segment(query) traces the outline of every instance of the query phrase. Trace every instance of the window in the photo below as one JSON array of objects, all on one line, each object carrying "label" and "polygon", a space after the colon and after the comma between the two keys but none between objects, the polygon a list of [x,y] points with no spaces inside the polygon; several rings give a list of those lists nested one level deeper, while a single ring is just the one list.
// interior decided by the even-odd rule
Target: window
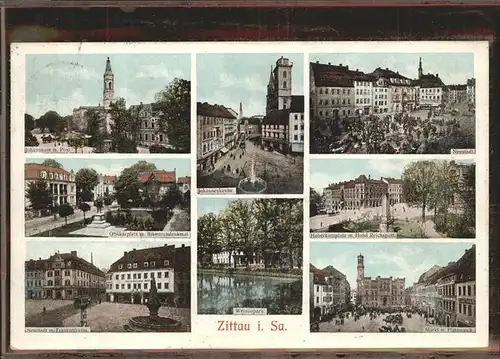
[{"label": "window", "polygon": [[116,288],[118,290],[119,288],[119,284],[116,284],[115,286],[115,290]]},{"label": "window", "polygon": [[286,71],[283,71],[283,78],[286,78],[287,76],[287,75]]},{"label": "window", "polygon": [[298,139],[298,135],[295,134],[294,136],[294,140],[297,141]]},{"label": "window", "polygon": [[164,283],[164,289],[168,290],[169,288],[169,283],[167,282],[168,283]]},{"label": "window", "polygon": [[124,268],[123,267],[123,265],[121,264],[117,267],[120,269]]},{"label": "window", "polygon": [[137,276],[134,272],[133,277],[133,279],[137,279]]},{"label": "window", "polygon": [[470,296],[472,295],[471,290],[471,285],[468,285],[467,288],[467,295]]},{"label": "window", "polygon": [[127,266],[128,269],[132,268],[132,264],[128,263]]},{"label": "window", "polygon": [[161,278],[162,276],[162,272],[158,272],[157,274],[157,278]]},{"label": "window", "polygon": [[133,285],[133,289],[137,289],[137,285],[135,282]]},{"label": "window", "polygon": [[133,263],[133,268],[137,268],[138,266],[138,264],[137,263]]},{"label": "window", "polygon": [[127,285],[127,289],[131,289],[131,283],[128,283]]},{"label": "window", "polygon": [[145,268],[149,267],[149,263],[148,262],[144,262],[144,266]]},{"label": "window", "polygon": [[144,289],[147,290],[148,288],[148,283],[144,283]]},{"label": "window", "polygon": [[169,272],[165,272],[164,275],[165,278],[168,278],[169,276]]},{"label": "window", "polygon": [[141,289],[141,283],[138,283],[137,285],[137,289]]},{"label": "window", "polygon": [[138,273],[137,276],[138,279],[141,279],[141,273]]},{"label": "window", "polygon": [[164,266],[169,266],[169,260],[164,260]]},{"label": "window", "polygon": [[148,279],[148,273],[144,273],[144,279]]},{"label": "window", "polygon": [[151,267],[155,267],[156,266],[156,262],[154,261],[151,262]]},{"label": "window", "polygon": [[118,280],[119,279],[119,275],[117,273],[115,276],[115,280]]},{"label": "window", "polygon": [[131,279],[131,274],[129,274],[131,273],[127,274],[127,279]]},{"label": "window", "polygon": [[160,289],[161,289],[162,286],[160,285],[163,284],[159,282],[158,284],[157,282],[157,288]]},{"label": "window", "polygon": [[286,88],[287,87],[287,83],[285,80],[283,83],[283,88]]}]

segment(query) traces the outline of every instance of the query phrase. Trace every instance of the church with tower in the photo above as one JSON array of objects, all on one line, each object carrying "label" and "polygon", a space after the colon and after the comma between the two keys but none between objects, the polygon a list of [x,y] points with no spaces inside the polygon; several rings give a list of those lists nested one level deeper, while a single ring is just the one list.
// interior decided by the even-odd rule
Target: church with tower
[{"label": "church with tower", "polygon": [[304,95],[293,95],[292,88],[293,63],[290,59],[282,57],[276,61],[275,66],[272,66],[267,87],[266,102],[266,114],[262,123],[262,144],[265,148],[279,151],[285,153],[303,153],[304,139]]},{"label": "church with tower", "polygon": [[381,277],[365,277],[364,255],[360,254],[357,257],[357,293],[356,304],[368,307],[399,307],[404,305],[405,285],[405,278]]}]

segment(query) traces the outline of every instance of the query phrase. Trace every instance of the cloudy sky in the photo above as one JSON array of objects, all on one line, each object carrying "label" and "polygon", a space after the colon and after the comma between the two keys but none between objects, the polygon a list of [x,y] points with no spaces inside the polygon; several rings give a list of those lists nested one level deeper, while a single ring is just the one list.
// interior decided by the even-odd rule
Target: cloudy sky
[{"label": "cloudy sky", "polygon": [[[41,54],[41,55],[26,55],[26,113],[38,118],[49,110],[54,110],[63,116],[72,114],[74,108],[81,106],[96,106],[103,103],[103,76],[105,68],[107,54]],[[112,54],[109,55],[114,76],[115,97],[123,97],[128,105],[153,102],[155,94],[163,89],[177,76],[190,81],[190,54]]]},{"label": "cloudy sky", "polygon": [[281,56],[288,58],[293,62],[292,79],[292,95],[303,95],[303,89],[304,63],[302,54],[198,54],[197,59],[197,101],[223,105],[238,112],[240,101],[243,105],[243,116],[265,115],[267,86],[269,80],[271,68]]},{"label": "cloudy sky", "polygon": [[430,73],[434,74],[438,74],[445,84],[449,85],[454,84],[466,84],[466,79],[474,77],[474,57],[473,53],[388,53],[376,53],[372,54],[362,53],[353,54],[347,53],[336,53],[332,54],[310,54],[310,62],[330,63],[336,65],[343,64],[354,70],[358,69],[366,73],[374,71],[377,67],[388,68],[408,78],[414,79],[418,77],[419,58],[422,57],[422,65],[424,74]]},{"label": "cloudy sky", "polygon": [[[414,160],[408,159],[397,159],[374,158],[370,159],[310,159],[310,186],[314,188],[317,192],[321,194],[324,188],[333,183],[344,181],[353,180],[362,174],[369,175],[373,178],[380,179],[380,177],[387,177],[400,178],[406,165]],[[458,163],[473,163],[470,161],[455,161]]]},{"label": "cloudy sky", "polygon": [[388,243],[351,243],[312,242],[310,248],[310,263],[321,270],[330,264],[345,275],[352,288],[356,288],[357,264],[357,256],[361,253],[364,257],[365,277],[375,277],[379,275],[383,277],[406,277],[405,286],[409,287],[425,272],[435,265],[444,266],[451,261],[456,261],[464,254],[466,249],[472,248],[472,243],[398,243],[394,242]]},{"label": "cloudy sky", "polygon": [[[61,163],[64,169],[69,171],[73,170],[76,172],[82,168],[91,168],[102,174],[111,175],[119,175],[124,169],[133,165],[141,160],[145,160],[150,163],[154,163],[158,170],[163,170],[172,171],[175,167],[177,177],[190,176],[190,159],[158,159],[154,158],[140,159],[84,159],[77,158],[73,159],[62,158],[58,158],[57,162]],[[42,163],[44,159],[37,158],[35,159],[26,159],[26,163]]]},{"label": "cloudy sky", "polygon": [[122,257],[124,252],[134,249],[142,249],[158,247],[162,246],[166,244],[170,245],[175,244],[177,248],[183,244],[187,246],[191,245],[188,241],[174,240],[164,241],[160,240],[152,242],[150,241],[128,241],[124,242],[112,241],[101,242],[87,240],[83,241],[68,241],[62,242],[50,240],[50,242],[44,241],[31,241],[27,243],[26,256],[26,260],[42,258],[46,259],[53,255],[58,251],[61,253],[68,253],[72,251],[77,251],[77,256],[90,262],[92,252],[93,262],[98,268],[104,268],[109,269],[110,265]]},{"label": "cloudy sky", "polygon": [[[197,213],[199,218],[205,214],[209,213],[213,213],[217,214],[223,209],[227,207],[231,202],[236,200],[236,198],[204,198],[198,197],[197,204],[198,211]],[[241,201],[250,201],[252,200],[245,199]]]}]

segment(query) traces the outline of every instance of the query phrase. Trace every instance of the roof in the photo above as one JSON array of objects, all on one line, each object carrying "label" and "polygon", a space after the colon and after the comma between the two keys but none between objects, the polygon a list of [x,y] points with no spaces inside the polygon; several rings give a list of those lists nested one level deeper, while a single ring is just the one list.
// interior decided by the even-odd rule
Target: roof
[{"label": "roof", "polygon": [[310,63],[312,76],[313,76],[315,86],[320,87],[354,87],[354,81],[373,81],[373,77],[358,70],[354,71],[350,70],[348,66],[339,65],[323,64],[317,63]]},{"label": "roof", "polygon": [[389,183],[392,184],[402,184],[403,182],[403,180],[402,179],[398,179],[387,177],[382,178]]},{"label": "roof", "polygon": [[[110,273],[119,271],[146,270],[168,268],[172,268],[174,265],[174,261],[175,245],[169,245],[165,244],[164,246],[144,249],[132,249],[131,251],[125,252],[123,256],[111,265],[109,271]],[[137,266],[133,269],[133,263],[137,263]],[[127,264],[132,264],[129,269]],[[168,264],[164,261],[168,259]],[[122,264],[122,268],[118,267]],[[154,267],[152,263],[152,262],[154,262]],[[147,266],[144,264],[147,263]]]},{"label": "roof", "polygon": [[263,120],[262,124],[267,125],[281,125],[288,126],[289,122],[289,110],[273,110],[267,114]]},{"label": "roof", "polygon": [[466,91],[467,89],[467,85],[451,85],[447,86],[449,90]]},{"label": "roof", "polygon": [[[41,179],[40,172],[45,171],[48,173],[56,173],[62,175],[70,176],[72,174],[63,168],[47,166],[41,164],[35,163],[25,163],[25,180],[34,180]],[[74,178],[72,181],[69,177],[68,180],[61,180],[59,181],[74,182]]]},{"label": "roof", "polygon": [[467,86],[475,86],[476,81],[475,78],[471,78],[473,79],[468,79],[467,82]]},{"label": "roof", "polygon": [[47,268],[48,266],[48,261],[45,259],[40,259],[36,260],[31,260],[25,261],[25,270],[28,271],[43,270]]},{"label": "roof", "polygon": [[385,78],[389,79],[392,78],[404,80],[408,80],[410,79],[402,75],[387,68],[383,69],[379,67],[378,67],[369,75],[372,75],[377,78]]},{"label": "roof", "polygon": [[295,113],[303,113],[304,111],[304,96],[300,95],[294,95],[292,96],[291,97],[291,101],[290,112]]},{"label": "roof", "polygon": [[456,283],[461,283],[475,280],[475,244],[471,248],[466,250],[464,255],[456,262],[455,272],[456,276]]},{"label": "roof", "polygon": [[189,184],[187,185],[191,184],[191,178],[190,176],[187,176],[183,177],[179,177],[177,180],[178,183],[185,184]]},{"label": "roof", "polygon": [[182,243],[181,247],[176,247],[175,250],[174,267],[176,271],[183,271],[190,272],[191,270],[191,253],[190,246],[186,246]]},{"label": "roof", "polygon": [[435,75],[431,74],[425,74],[427,75],[422,75],[419,79],[415,80],[414,79],[413,85],[415,86],[419,86],[423,88],[430,88],[445,87],[445,86],[442,80],[440,79],[438,74]]},{"label": "roof", "polygon": [[130,106],[130,110],[133,112],[137,111],[142,107],[143,110],[150,113],[155,112],[160,110],[160,105],[157,103],[149,103],[145,104],[141,103],[137,105],[132,105]]},{"label": "roof", "polygon": [[202,116],[203,116],[232,119],[236,119],[236,115],[235,117],[228,109],[221,105],[212,105],[205,102],[204,103],[198,102],[197,105],[197,115]]},{"label": "roof", "polygon": [[82,258],[77,256],[77,251],[73,251],[69,253],[56,253],[48,258],[46,262],[52,262],[56,260],[58,256],[62,258],[65,262],[71,261],[72,262],[70,267],[74,269],[78,269],[88,273],[90,273],[98,276],[105,277],[105,273],[103,272],[94,265]]},{"label": "roof", "polygon": [[325,275],[329,277],[333,277],[339,279],[345,279],[346,277],[346,275],[339,271],[337,269],[330,265],[322,269],[321,272],[325,274]]},{"label": "roof", "polygon": [[104,175],[103,178],[103,182],[107,184],[115,184],[116,180],[117,180],[117,176],[115,175]]},{"label": "roof", "polygon": [[442,268],[441,267],[437,265],[435,265],[421,275],[417,283],[422,283],[427,281],[433,275],[438,271]]},{"label": "roof", "polygon": [[156,182],[165,183],[175,183],[176,181],[176,174],[175,170],[173,171],[166,171],[163,170],[159,171],[153,171],[141,172],[138,174],[138,178],[142,183],[146,183],[154,178]]}]

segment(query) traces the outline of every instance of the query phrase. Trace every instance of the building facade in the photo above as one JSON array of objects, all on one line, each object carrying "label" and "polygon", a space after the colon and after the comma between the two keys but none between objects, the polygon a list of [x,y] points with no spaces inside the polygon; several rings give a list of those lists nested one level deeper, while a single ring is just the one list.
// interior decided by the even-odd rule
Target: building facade
[{"label": "building facade", "polygon": [[290,119],[289,111],[285,110],[273,110],[267,114],[262,123],[262,146],[269,150],[276,150],[285,153],[290,151],[289,138],[290,133],[289,129]]},{"label": "building facade", "polygon": [[93,192],[94,195],[94,199],[99,198],[106,197],[104,196],[112,195],[114,192],[114,188],[117,178],[117,176],[113,175],[106,175],[98,174],[98,183],[94,189]]},{"label": "building facade", "polygon": [[310,266],[310,293],[311,307],[313,311],[313,315],[317,317],[343,309],[351,302],[351,291],[349,283],[345,275],[331,266],[325,268],[320,270],[311,265]]},{"label": "building facade", "polygon": [[197,103],[197,161],[199,170],[207,170],[213,167],[220,158],[229,151],[224,145],[224,121],[228,120],[231,121],[236,120],[235,116],[223,106],[217,105],[213,105],[206,103]]},{"label": "building facade", "polygon": [[[27,191],[31,182],[43,181],[47,184],[47,188],[52,196],[52,205],[57,206],[64,204],[76,205],[76,190],[75,175],[73,171],[68,171],[61,167],[53,167],[35,163],[25,163],[25,191]],[[31,205],[29,198],[25,195],[25,208],[29,208]]]},{"label": "building facade", "polygon": [[148,147],[155,145],[160,145],[166,147],[170,146],[167,135],[159,129],[159,118],[161,115],[161,111],[156,103],[145,104],[141,103],[142,104],[130,106],[132,116],[136,117],[140,125],[139,128],[138,133],[133,136],[137,136],[136,140],[139,146]]},{"label": "building facade", "polygon": [[[93,261],[89,262],[78,256],[76,250],[69,253],[56,253],[47,259],[31,260],[25,262],[25,282],[32,282],[26,291],[26,299],[36,298],[51,299],[72,299],[81,295],[87,295],[95,299],[100,299],[105,292],[105,274],[93,264]],[[39,290],[41,284],[43,291]],[[37,298],[34,293],[39,293]]]},{"label": "building facade", "polygon": [[470,104],[475,105],[475,101],[476,97],[475,98],[476,88],[476,82],[475,78],[472,78],[467,80],[467,91],[466,89],[467,95],[467,99]]},{"label": "building facade", "polygon": [[365,277],[364,268],[364,258],[362,254],[357,256],[357,304],[367,307],[380,307],[384,308],[389,307],[397,307],[404,306],[405,300],[405,278],[381,277]]},{"label": "building facade", "polygon": [[271,68],[270,76],[267,87],[266,104],[266,114],[268,114],[272,111],[277,110],[286,110],[291,107],[292,97],[292,72],[293,64],[289,59],[282,56],[281,58],[277,60],[275,66]]},{"label": "building facade", "polygon": [[452,104],[460,103],[464,103],[468,101],[467,92],[467,85],[451,85],[447,87],[448,91],[448,102]]},{"label": "building facade", "polygon": [[293,153],[304,153],[304,96],[292,96],[292,99],[289,116],[289,126],[288,126],[290,133],[289,132],[290,151]]},{"label": "building facade", "polygon": [[177,184],[176,169],[172,171],[159,170],[143,172],[138,173],[138,180],[143,184],[144,184],[148,195],[155,199],[159,199],[163,196],[168,192],[170,188],[176,188]]}]

